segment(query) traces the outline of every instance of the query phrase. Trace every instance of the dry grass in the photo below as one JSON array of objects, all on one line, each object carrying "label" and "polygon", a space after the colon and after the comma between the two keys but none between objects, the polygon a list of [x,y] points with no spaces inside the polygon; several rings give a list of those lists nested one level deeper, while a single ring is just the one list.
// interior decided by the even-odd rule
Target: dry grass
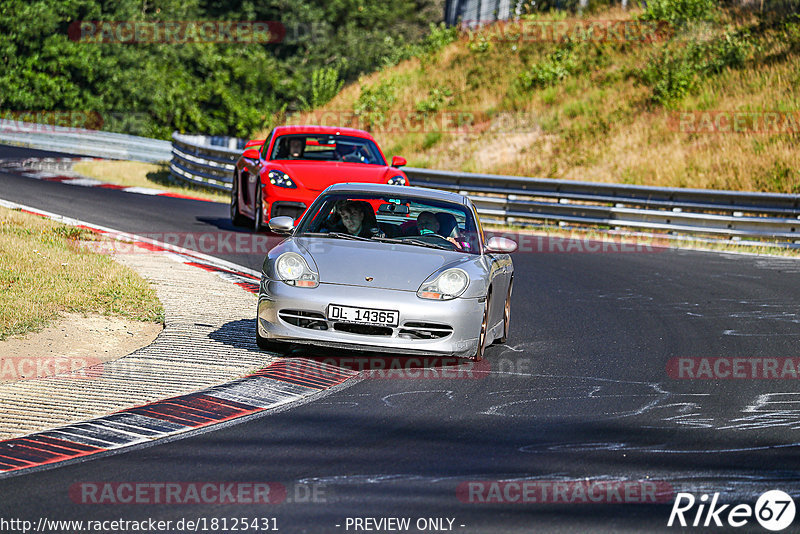
[{"label": "dry grass", "polygon": [[[576,53],[579,65],[576,71],[550,86],[527,88],[520,86],[519,75],[543,63],[559,45],[551,42],[505,42],[489,40],[485,47],[476,46],[480,38],[465,36],[430,57],[416,58],[366,76],[343,89],[340,94],[309,118],[320,112],[353,112],[363,88],[375,88],[382,84],[394,89],[394,99],[386,112],[412,113],[437,89],[450,92],[438,111],[457,112],[465,111],[494,118],[488,126],[469,133],[436,132],[372,131],[389,155],[406,155],[410,165],[452,170],[648,185],[800,193],[800,174],[797,149],[800,134],[774,133],[692,134],[678,131],[667,121],[669,112],[703,110],[800,112],[800,31],[787,35],[775,29],[755,33],[754,18],[723,14],[720,23],[703,31],[719,38],[728,28],[753,29],[755,48],[749,52],[743,68],[727,68],[699,80],[697,88],[667,109],[652,100],[652,89],[638,75],[667,47],[678,48],[686,45],[686,35],[669,43],[585,43]],[[501,112],[523,113],[527,124],[494,132]],[[617,9],[591,15],[592,19],[610,20],[629,19],[638,14]]]},{"label": "dry grass", "polygon": [[93,240],[93,234],[86,230],[57,223],[32,215],[0,207],[0,339],[39,330],[53,321],[63,312],[118,315],[141,321],[163,321],[163,309],[153,290],[146,281],[129,269],[115,262],[109,257],[89,252],[79,247],[80,240]]},{"label": "dry grass", "polygon": [[85,176],[109,183],[130,187],[142,187],[160,189],[173,193],[200,198],[216,202],[227,203],[231,200],[228,193],[203,188],[174,179],[170,174],[168,166],[161,164],[153,164],[140,162],[104,160],[106,161],[95,161],[79,162],[72,169]]}]

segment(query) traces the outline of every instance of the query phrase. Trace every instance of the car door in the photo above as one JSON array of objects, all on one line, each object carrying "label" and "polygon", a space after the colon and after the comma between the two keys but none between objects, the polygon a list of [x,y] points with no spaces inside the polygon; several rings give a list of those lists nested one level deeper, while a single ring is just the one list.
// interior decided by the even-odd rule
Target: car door
[{"label": "car door", "polygon": [[266,156],[269,152],[271,142],[273,138],[273,130],[267,138],[261,148],[259,158],[255,159],[243,158],[243,171],[240,179],[241,211],[246,215],[251,217],[254,215],[256,194],[260,194],[260,175],[266,164]]},{"label": "car door", "polygon": [[485,238],[484,234],[477,211],[473,204],[472,209],[474,218],[478,227],[479,238],[483,248],[487,271],[489,278],[488,282],[492,289],[492,294],[490,302],[489,317],[489,326],[492,327],[499,323],[503,318],[504,305],[507,294],[511,276],[511,260],[509,254],[488,252],[485,249]]}]

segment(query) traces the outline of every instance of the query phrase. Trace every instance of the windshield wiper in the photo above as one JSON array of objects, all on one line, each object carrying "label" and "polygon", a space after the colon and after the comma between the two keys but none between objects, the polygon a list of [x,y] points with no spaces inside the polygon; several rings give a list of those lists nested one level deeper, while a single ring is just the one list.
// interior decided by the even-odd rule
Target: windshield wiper
[{"label": "windshield wiper", "polygon": [[452,251],[453,249],[449,247],[443,245],[439,245],[407,237],[403,238],[389,238],[373,237],[372,240],[377,240],[383,242],[388,242],[404,244],[412,244],[417,246],[421,246],[443,250],[447,250]]},{"label": "windshield wiper", "polygon": [[370,238],[339,232],[309,232],[303,234],[297,237],[329,237],[355,240],[368,241],[372,240]]}]

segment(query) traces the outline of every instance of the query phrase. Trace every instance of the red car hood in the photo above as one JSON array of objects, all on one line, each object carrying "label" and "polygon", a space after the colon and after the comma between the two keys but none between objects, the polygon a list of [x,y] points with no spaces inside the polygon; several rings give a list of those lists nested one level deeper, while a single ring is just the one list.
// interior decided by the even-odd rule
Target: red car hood
[{"label": "red car hood", "polygon": [[386,165],[373,165],[357,163],[337,162],[321,162],[307,161],[284,162],[268,162],[265,168],[280,170],[286,173],[294,180],[306,188],[313,191],[322,191],[332,184],[346,182],[377,183],[386,183],[389,178],[398,175],[405,175],[399,170]]}]

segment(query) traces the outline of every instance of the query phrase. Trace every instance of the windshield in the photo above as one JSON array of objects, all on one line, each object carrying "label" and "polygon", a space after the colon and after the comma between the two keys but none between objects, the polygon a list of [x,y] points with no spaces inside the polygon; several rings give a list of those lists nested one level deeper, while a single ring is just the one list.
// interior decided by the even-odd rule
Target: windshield
[{"label": "windshield", "polygon": [[336,135],[323,135],[294,134],[277,137],[269,159],[274,160],[334,161],[378,165],[385,165],[386,163],[375,143],[367,139],[356,137]]},{"label": "windshield", "polygon": [[476,254],[480,254],[480,241],[478,227],[470,209],[461,204],[394,195],[366,195],[362,193],[345,194],[326,194],[317,199],[302,219],[294,235],[368,240],[403,244]]}]

